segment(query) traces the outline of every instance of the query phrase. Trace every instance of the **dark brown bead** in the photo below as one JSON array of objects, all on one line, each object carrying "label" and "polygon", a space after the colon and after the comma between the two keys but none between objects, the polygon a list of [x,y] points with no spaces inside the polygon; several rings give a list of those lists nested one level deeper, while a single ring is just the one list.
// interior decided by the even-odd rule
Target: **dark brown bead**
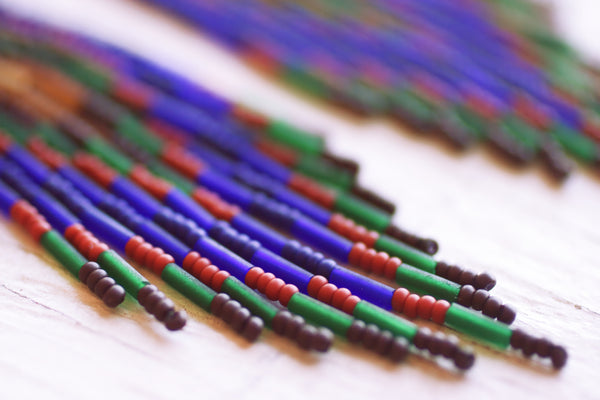
[{"label": "dark brown bead", "polygon": [[486,272],[478,274],[474,279],[473,282],[473,286],[478,289],[480,289],[491,290],[496,284],[496,279],[490,274]]},{"label": "dark brown bead", "polygon": [[156,286],[149,284],[139,290],[137,294],[137,299],[139,303],[143,305],[146,301],[147,297],[151,294],[157,291],[158,289]]},{"label": "dark brown bead", "polygon": [[172,300],[165,298],[159,302],[155,305],[153,310],[153,314],[159,321],[164,322],[167,317],[169,313],[174,311],[174,304]]},{"label": "dark brown bead", "polygon": [[496,318],[497,317],[499,312],[502,305],[501,301],[497,298],[493,296],[490,296],[484,305],[482,311],[483,314],[492,318]]},{"label": "dark brown bead", "polygon": [[457,368],[461,370],[465,370],[469,369],[474,365],[475,357],[473,353],[464,349],[458,349],[454,356],[454,363]]},{"label": "dark brown bead", "polygon": [[440,261],[438,262],[437,263],[435,269],[435,274],[442,277],[446,277],[448,272],[449,266],[447,263]]},{"label": "dark brown bead", "polygon": [[284,334],[287,337],[291,339],[295,339],[300,329],[305,323],[304,319],[301,317],[297,315],[293,315],[291,319],[289,321],[285,329]]},{"label": "dark brown bead", "polygon": [[394,204],[368,189],[364,188],[357,184],[351,189],[352,194],[370,204],[389,214],[393,214],[396,208]]},{"label": "dark brown bead", "polygon": [[565,349],[561,346],[555,346],[551,349],[550,354],[551,360],[554,368],[557,369],[561,369],[566,364],[568,357],[568,355]]},{"label": "dark brown bead", "polygon": [[462,286],[457,297],[457,303],[466,307],[470,307],[472,303],[475,290],[473,286],[469,285],[466,285]]},{"label": "dark brown bead", "polygon": [[285,310],[280,310],[275,316],[272,321],[271,326],[273,331],[278,334],[283,335],[285,331],[285,328],[288,324],[293,315],[289,311]]},{"label": "dark brown bead", "polygon": [[86,284],[87,282],[88,276],[94,271],[100,269],[100,267],[96,262],[90,261],[86,263],[80,268],[80,269],[78,273],[78,277],[80,281]]},{"label": "dark brown bead", "polygon": [[232,322],[234,314],[243,307],[241,305],[238,301],[234,300],[230,300],[224,304],[221,313],[221,317],[225,322],[229,324]]},{"label": "dark brown bead", "polygon": [[524,342],[521,349],[523,353],[524,356],[528,358],[532,356],[534,354],[535,350],[536,343],[536,339],[528,335],[524,338]]},{"label": "dark brown bead", "polygon": [[264,327],[264,322],[259,318],[255,316],[251,316],[245,324],[243,329],[241,333],[244,338],[250,342],[253,342],[257,340]]},{"label": "dark brown bead", "polygon": [[95,286],[94,288],[94,292],[98,297],[102,298],[103,296],[110,287],[116,284],[114,280],[110,277],[106,276],[98,281]]},{"label": "dark brown bead", "polygon": [[455,336],[447,336],[443,342],[442,341],[441,355],[446,358],[453,358],[455,354],[459,348],[459,341],[457,337]]},{"label": "dark brown bead", "polygon": [[376,325],[371,324],[367,324],[362,342],[363,346],[369,350],[374,349],[381,331],[379,329]]},{"label": "dark brown bead", "polygon": [[301,348],[305,350],[310,350],[313,344],[314,337],[317,333],[316,328],[310,325],[304,325],[299,331],[296,338],[296,341]]},{"label": "dark brown bead", "polygon": [[443,346],[445,342],[445,336],[444,334],[440,332],[435,332],[429,340],[428,347],[430,353],[435,356],[442,354]]},{"label": "dark brown bead", "polygon": [[234,331],[239,332],[242,330],[244,326],[247,321],[251,316],[251,314],[249,310],[243,307],[242,307],[234,313],[233,317],[232,317],[230,325]]},{"label": "dark brown bead", "polygon": [[102,297],[102,300],[108,307],[113,308],[122,303],[124,300],[126,293],[124,289],[119,285],[115,284],[106,291]]},{"label": "dark brown bead", "polygon": [[409,352],[409,343],[407,339],[402,337],[396,337],[392,342],[388,355],[391,360],[395,362],[399,362],[405,359]]},{"label": "dark brown bead", "polygon": [[522,349],[528,335],[523,331],[520,329],[515,329],[512,333],[510,340],[510,345],[515,349]]},{"label": "dark brown bead", "polygon": [[357,343],[361,341],[365,333],[366,325],[363,321],[359,320],[354,320],[349,329],[347,330],[346,335],[347,340],[352,343]]},{"label": "dark brown bead", "polygon": [[157,290],[148,295],[143,305],[146,311],[150,313],[150,314],[154,314],[154,307],[158,305],[159,302],[166,298],[166,296],[162,292]]},{"label": "dark brown bead", "polygon": [[498,321],[502,322],[509,325],[513,323],[516,317],[516,312],[513,307],[506,304],[503,304],[500,309],[498,313],[498,318],[497,316]]},{"label": "dark brown bead", "polygon": [[456,265],[451,265],[448,270],[447,275],[447,279],[454,282],[458,282],[461,274],[462,272],[462,268]]},{"label": "dark brown bead", "polygon": [[431,330],[427,328],[420,328],[418,330],[413,338],[413,345],[419,349],[422,350],[427,348],[431,335]]},{"label": "dark brown bead", "polygon": [[87,280],[86,284],[90,290],[94,291],[94,289],[97,283],[102,279],[108,276],[107,272],[102,269],[97,269],[93,271],[92,271],[87,278]]},{"label": "dark brown bead", "polygon": [[478,311],[481,311],[486,302],[490,296],[489,292],[485,290],[479,289],[474,293],[472,303],[472,308]]},{"label": "dark brown bead", "polygon": [[183,310],[179,310],[175,312],[169,313],[164,323],[168,330],[173,331],[179,330],[183,328],[186,324],[187,320],[187,313]]},{"label": "dark brown bead", "polygon": [[386,355],[390,349],[391,345],[393,341],[394,337],[389,331],[383,331],[379,336],[374,347],[374,351],[378,354],[382,355]]},{"label": "dark brown bead", "polygon": [[535,352],[541,357],[546,357],[550,356],[551,351],[552,347],[552,343],[547,339],[545,338],[541,338],[536,341],[535,348]]},{"label": "dark brown bead", "polygon": [[317,333],[314,338],[313,347],[316,351],[321,352],[327,352],[330,348],[333,343],[334,337],[333,333],[327,328],[322,327],[317,329]]},{"label": "dark brown bead", "polygon": [[215,296],[211,302],[210,307],[211,312],[214,316],[220,317],[224,304],[227,303],[230,299],[229,295],[228,295],[224,293],[220,293]]},{"label": "dark brown bead", "polygon": [[469,270],[463,270],[461,273],[457,283],[464,285],[469,284],[473,284],[473,281],[476,275],[473,271]]}]

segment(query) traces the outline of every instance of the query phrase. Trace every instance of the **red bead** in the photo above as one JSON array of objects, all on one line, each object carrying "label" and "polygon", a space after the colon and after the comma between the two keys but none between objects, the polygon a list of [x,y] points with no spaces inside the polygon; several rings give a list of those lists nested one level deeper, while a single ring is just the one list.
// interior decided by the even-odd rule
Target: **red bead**
[{"label": "red bead", "polygon": [[288,303],[291,298],[294,294],[299,292],[298,288],[294,285],[290,284],[285,284],[287,285],[284,285],[279,294],[279,301],[283,306],[287,306]]},{"label": "red bead", "polygon": [[387,262],[385,266],[385,269],[384,273],[386,277],[393,280],[395,279],[398,267],[402,264],[402,262],[399,258],[395,257],[391,257]]},{"label": "red bead", "polygon": [[351,291],[346,288],[339,288],[333,295],[333,296],[331,300],[331,305],[336,308],[341,309],[346,299],[350,296],[351,296]]},{"label": "red bead", "polygon": [[355,243],[350,252],[348,256],[348,263],[352,264],[353,265],[359,265],[360,259],[361,261],[362,256],[367,249],[365,244],[358,242],[360,243]]},{"label": "red bead", "polygon": [[410,293],[407,289],[403,288],[398,288],[400,289],[395,290],[392,297],[392,309],[398,312],[402,312],[406,300]]},{"label": "red bead", "polygon": [[281,289],[285,286],[285,282],[281,279],[277,278],[275,278],[268,283],[265,288],[265,294],[268,299],[273,301],[278,300],[280,293]]},{"label": "red bead", "polygon": [[256,284],[256,288],[262,293],[265,293],[266,286],[275,278],[274,274],[270,273],[265,273],[259,277]]},{"label": "red bead", "polygon": [[199,278],[202,282],[208,286],[212,287],[212,279],[215,274],[219,271],[219,268],[213,265],[210,265],[205,268],[202,271]]},{"label": "red bead", "polygon": [[327,283],[320,288],[317,295],[317,299],[327,304],[330,304],[333,296],[335,292],[336,292],[338,288],[334,285],[330,283]]},{"label": "red bead", "polygon": [[374,249],[370,248],[365,251],[361,257],[359,265],[362,268],[366,271],[371,271],[372,267],[372,264],[373,260],[377,253]]},{"label": "red bead", "polygon": [[230,275],[227,271],[221,270],[219,270],[213,277],[211,282],[212,284],[212,288],[216,291],[220,291],[223,283]]},{"label": "red bead", "polygon": [[328,283],[328,280],[324,277],[319,275],[315,275],[309,282],[307,286],[307,292],[311,297],[316,298],[321,287]]},{"label": "red bead", "polygon": [[356,306],[361,300],[360,298],[354,295],[350,295],[345,301],[342,307],[343,311],[349,314],[352,314]]},{"label": "red bead", "polygon": [[420,298],[417,305],[417,313],[420,318],[427,320],[431,318],[432,313],[432,309],[436,301],[434,297],[427,295]]},{"label": "red bead", "polygon": [[416,294],[411,294],[406,298],[403,309],[403,313],[408,317],[411,318],[415,318],[417,315],[417,306],[420,299],[420,296]]},{"label": "red bead", "polygon": [[445,317],[447,312],[450,307],[450,303],[445,300],[437,300],[433,306],[432,311],[431,320],[436,323],[441,324],[445,323]]},{"label": "red bead", "polygon": [[245,282],[247,286],[254,289],[257,287],[256,286],[258,278],[264,274],[264,270],[258,267],[254,267],[247,272],[245,278]]},{"label": "red bead", "polygon": [[384,252],[378,252],[373,259],[371,264],[372,266],[372,272],[378,275],[382,275],[384,272],[385,267],[386,263],[389,259],[390,258],[388,254]]}]

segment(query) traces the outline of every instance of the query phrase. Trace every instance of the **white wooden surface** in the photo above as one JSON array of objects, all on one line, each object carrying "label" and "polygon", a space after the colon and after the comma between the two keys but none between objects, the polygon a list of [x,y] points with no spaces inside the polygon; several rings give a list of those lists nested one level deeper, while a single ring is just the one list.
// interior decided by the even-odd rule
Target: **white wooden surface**
[{"label": "white wooden surface", "polygon": [[[498,353],[474,344],[478,357],[475,367],[466,376],[455,375],[416,357],[398,367],[340,341],[324,356],[306,354],[272,333],[265,333],[255,345],[247,345],[220,322],[203,312],[155,278],[150,279],[188,311],[191,319],[183,332],[169,333],[131,301],[111,312],[11,223],[0,223],[0,399],[51,398],[122,398],[126,399],[217,398],[373,398],[508,398],[600,398],[596,385],[600,343],[599,247],[600,239],[600,181],[589,172],[579,171],[560,188],[554,185],[536,168],[520,172],[497,161],[483,149],[457,155],[433,140],[410,134],[384,120],[358,121],[277,85],[242,65],[237,59],[184,26],[137,3],[108,0],[4,1],[0,3],[118,43],[171,66],[211,87],[293,120],[324,131],[333,150],[361,161],[361,181],[400,204],[397,223],[440,240],[439,258],[496,274],[499,283],[494,292],[520,310],[515,325],[565,343],[570,353],[569,365],[559,374],[510,354]],[[571,37],[585,36],[570,30]],[[571,28],[586,28],[583,22]]]}]

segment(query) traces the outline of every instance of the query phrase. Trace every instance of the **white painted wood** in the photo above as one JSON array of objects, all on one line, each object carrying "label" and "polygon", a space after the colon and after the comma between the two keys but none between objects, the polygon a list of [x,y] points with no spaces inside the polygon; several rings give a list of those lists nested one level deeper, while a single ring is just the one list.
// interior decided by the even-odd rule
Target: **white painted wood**
[{"label": "white painted wood", "polygon": [[333,150],[361,161],[360,181],[400,204],[397,223],[441,240],[440,258],[496,274],[499,283],[494,292],[520,310],[515,325],[565,344],[570,352],[570,362],[560,374],[512,355],[495,352],[474,344],[478,357],[476,366],[466,376],[457,376],[416,357],[398,367],[340,341],[324,356],[306,354],[270,332],[252,346],[235,336],[223,323],[209,316],[152,276],[151,280],[188,311],[191,320],[183,332],[169,333],[131,300],[112,312],[11,223],[0,223],[0,399],[51,398],[122,398],[126,399],[219,398],[255,399],[264,398],[412,398],[419,399],[460,398],[599,398],[596,385],[600,343],[599,247],[600,239],[600,182],[589,172],[579,171],[563,187],[556,187],[536,168],[518,171],[501,164],[482,149],[458,155],[425,138],[410,134],[384,120],[356,120],[257,75],[234,57],[186,27],[138,3],[109,0],[61,0],[49,1],[19,0],[0,3],[121,44],[163,63],[227,95],[242,99],[258,107],[325,132]]}]

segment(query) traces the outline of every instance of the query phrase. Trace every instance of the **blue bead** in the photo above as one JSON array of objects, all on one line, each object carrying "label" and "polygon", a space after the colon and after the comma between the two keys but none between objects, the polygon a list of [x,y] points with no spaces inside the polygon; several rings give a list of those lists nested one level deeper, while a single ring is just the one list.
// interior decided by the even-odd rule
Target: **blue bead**
[{"label": "blue bead", "polygon": [[57,173],[72,183],[74,187],[90,200],[93,204],[97,205],[105,197],[105,191],[100,187],[78,171],[67,165],[62,165],[57,171]]},{"label": "blue bead", "polygon": [[212,263],[226,270],[231,274],[243,282],[246,274],[253,266],[249,262],[229,251],[224,247],[220,245],[213,240],[207,237],[201,237],[193,247],[195,251],[199,252],[202,256],[210,259]]},{"label": "blue bead", "polygon": [[332,216],[331,212],[305,198],[282,186],[282,187],[278,189],[275,195],[275,199],[278,200],[295,208],[307,216],[315,220],[322,225],[327,225]]},{"label": "blue bead", "polygon": [[160,208],[162,207],[160,203],[147,193],[141,189],[129,180],[123,177],[119,176],[110,184],[110,190],[116,195],[124,199],[135,208],[137,212],[148,218],[153,218]]},{"label": "blue bead", "polygon": [[21,167],[25,169],[30,177],[38,184],[43,184],[51,173],[50,169],[30,154],[29,152],[18,146],[13,145],[7,150],[6,154]]},{"label": "blue bead", "polygon": [[234,203],[245,209],[249,207],[253,200],[252,191],[242,187],[230,179],[214,171],[204,170],[197,180],[199,184],[218,194],[227,202]]},{"label": "blue bead", "polygon": [[164,199],[164,203],[168,206],[192,220],[200,227],[204,229],[209,229],[215,222],[217,220],[192,199],[179,190],[174,188],[172,188]]},{"label": "blue bead", "polygon": [[172,256],[177,264],[181,265],[184,259],[189,252],[188,248],[179,241],[164,230],[152,222],[146,220],[138,226],[136,233],[144,238],[148,242],[153,245],[161,248],[168,254]]},{"label": "blue bead", "polygon": [[286,282],[296,285],[302,293],[306,293],[306,289],[309,282],[313,275],[310,273],[269,251],[265,249],[259,249],[254,255],[250,261],[255,265],[259,266],[268,272],[272,273]]},{"label": "blue bead", "polygon": [[230,222],[231,226],[240,232],[244,233],[254,239],[259,241],[263,246],[278,254],[281,252],[286,243],[287,239],[280,234],[272,230],[250,216],[244,213],[238,213]]},{"label": "blue bead", "polygon": [[334,268],[329,277],[329,281],[339,287],[344,287],[350,290],[355,295],[378,306],[387,310],[391,310],[391,302],[394,290],[390,287],[364,277],[351,271],[341,268]]},{"label": "blue bead", "polygon": [[127,243],[135,234],[130,230],[124,227],[96,208],[89,207],[80,216],[81,220],[87,229],[94,233],[99,238],[104,241],[110,246],[124,252]]},{"label": "blue bead", "polygon": [[15,192],[2,182],[0,180],[0,208],[6,216],[10,216],[10,211],[12,207],[19,199],[19,197],[16,192]]},{"label": "blue bead", "polygon": [[291,232],[294,236],[303,241],[310,244],[337,259],[341,261],[347,261],[348,255],[353,245],[353,243],[325,227],[316,223],[309,219],[303,217],[297,219],[292,227]]}]

